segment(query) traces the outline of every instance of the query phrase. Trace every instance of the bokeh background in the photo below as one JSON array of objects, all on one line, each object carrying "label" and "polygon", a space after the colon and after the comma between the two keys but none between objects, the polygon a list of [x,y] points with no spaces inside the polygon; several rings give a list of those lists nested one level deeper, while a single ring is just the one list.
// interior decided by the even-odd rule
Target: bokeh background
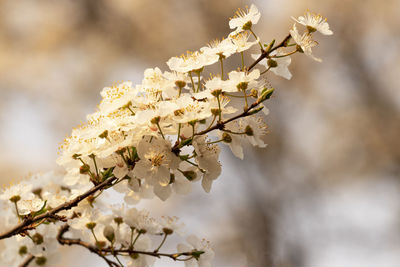
[{"label": "bokeh background", "polygon": [[[172,56],[179,55],[188,50],[195,50],[212,40],[229,34],[228,20],[237,8],[255,3],[263,15],[255,30],[264,42],[285,37],[293,22],[290,17],[300,15],[307,9],[326,15],[334,33],[333,37],[317,36],[320,46],[313,51],[325,61],[317,63],[304,56],[294,55],[290,69],[295,76],[289,81],[269,75],[269,80],[277,90],[268,106],[271,111],[268,120],[270,134],[264,139],[269,145],[267,149],[246,148],[245,161],[238,160],[225,148],[222,153],[223,174],[215,183],[211,194],[203,194],[198,184],[194,193],[185,197],[176,197],[166,203],[156,200],[143,203],[154,213],[178,215],[185,223],[187,231],[197,233],[211,241],[216,252],[215,266],[339,267],[400,266],[400,92],[399,88],[400,60],[400,2],[396,0],[345,0],[341,1],[293,0],[216,1],[210,0],[58,0],[0,0],[0,185],[22,179],[32,172],[54,169],[58,145],[87,114],[94,111],[100,99],[99,90],[116,81],[129,80],[140,84],[144,68],[159,66],[163,70],[167,69],[165,62]],[[102,262],[88,252],[72,248],[62,253],[59,266],[101,266]],[[170,261],[160,261],[157,266],[172,266]]]}]

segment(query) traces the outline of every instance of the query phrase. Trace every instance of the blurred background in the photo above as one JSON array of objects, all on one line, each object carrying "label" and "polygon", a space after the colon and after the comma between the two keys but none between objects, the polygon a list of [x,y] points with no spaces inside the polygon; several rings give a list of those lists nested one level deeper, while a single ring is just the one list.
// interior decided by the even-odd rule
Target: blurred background
[{"label": "blurred background", "polygon": [[[177,215],[185,222],[187,231],[196,233],[211,241],[216,252],[215,266],[339,267],[400,266],[400,95],[398,77],[400,73],[400,1],[358,0],[328,1],[306,0],[223,1],[203,0],[102,0],[60,1],[0,0],[0,185],[22,179],[31,172],[44,171],[55,168],[58,145],[87,114],[93,112],[100,99],[100,90],[116,81],[127,80],[140,83],[145,68],[158,66],[167,71],[166,62],[169,58],[200,47],[229,33],[228,20],[238,8],[255,3],[263,14],[255,30],[264,42],[283,39],[292,25],[291,16],[298,16],[308,9],[326,16],[334,33],[332,37],[316,36],[320,46],[313,51],[325,61],[318,63],[302,55],[294,55],[290,68],[294,76],[290,81],[269,74],[269,81],[277,90],[268,106],[271,112],[267,119],[270,133],[266,137],[267,149],[247,148],[244,161],[237,159],[225,147],[222,153],[223,175],[215,182],[211,194],[205,194],[197,183],[194,194],[184,197],[175,197],[166,203],[156,200],[144,203],[153,213]],[[80,249],[72,248],[65,251],[59,266],[103,266],[96,257]],[[157,266],[172,266],[170,261],[160,261]]]}]

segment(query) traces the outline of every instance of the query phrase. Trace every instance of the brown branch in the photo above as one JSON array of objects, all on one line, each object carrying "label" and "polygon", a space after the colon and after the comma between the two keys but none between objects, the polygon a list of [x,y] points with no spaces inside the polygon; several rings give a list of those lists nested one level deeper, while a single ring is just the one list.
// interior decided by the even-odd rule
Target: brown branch
[{"label": "brown branch", "polygon": [[112,184],[118,178],[114,177],[110,177],[101,183],[95,186],[81,195],[77,196],[77,197],[58,206],[40,215],[33,217],[28,217],[24,219],[24,221],[8,231],[0,235],[0,240],[19,234],[24,233],[28,230],[32,230],[34,227],[31,225],[40,221],[52,218],[53,219],[62,219],[62,217],[58,216],[57,213],[64,210],[68,210],[76,206],[83,200],[96,192],[104,189],[108,186]]},{"label": "brown branch", "polygon": [[272,52],[281,47],[285,47],[288,41],[291,37],[291,36],[292,35],[288,34],[283,41],[268,51],[262,50],[262,51],[261,55],[257,58],[253,64],[249,66],[248,71],[255,67],[262,59],[267,58],[270,54]]},{"label": "brown branch", "polygon": [[[174,260],[182,260],[178,257],[185,256],[191,257],[194,255],[193,252],[171,253],[172,254],[167,253],[163,253],[151,251],[143,251],[131,249],[132,248],[126,249],[114,249],[109,247],[107,248],[99,248],[87,242],[83,241],[79,239],[75,239],[65,238],[63,235],[69,230],[69,226],[66,224],[60,228],[57,238],[58,242],[62,245],[66,245],[70,246],[75,245],[81,246],[87,248],[91,252],[96,254],[103,258],[104,260],[109,261],[106,257],[108,253],[108,255],[115,255],[123,253],[127,255],[138,254],[146,255],[155,257],[159,258],[162,257],[166,257],[170,258]],[[115,266],[119,266],[119,265],[114,262]],[[198,254],[201,251],[197,251]],[[183,259],[186,260],[188,259]]]},{"label": "brown branch", "polygon": [[34,260],[35,256],[31,255],[30,255],[18,266],[21,267],[26,267]]}]

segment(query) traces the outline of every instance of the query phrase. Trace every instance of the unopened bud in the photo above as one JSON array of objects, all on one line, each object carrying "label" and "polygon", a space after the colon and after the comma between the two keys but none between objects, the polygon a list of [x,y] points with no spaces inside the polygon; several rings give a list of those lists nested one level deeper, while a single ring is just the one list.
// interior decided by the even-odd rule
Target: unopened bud
[{"label": "unopened bud", "polygon": [[267,63],[270,68],[274,68],[278,66],[277,61],[276,61],[272,59],[268,59]]},{"label": "unopened bud", "polygon": [[86,226],[89,230],[93,230],[96,226],[96,223],[94,222],[90,222],[86,224]]},{"label": "unopened bud", "polygon": [[222,141],[226,143],[230,143],[232,142],[232,138],[228,133],[224,132],[222,135]]},{"label": "unopened bud", "polygon": [[40,257],[35,257],[35,263],[40,266],[42,266],[46,264],[47,260],[47,258],[42,256],[38,256]]},{"label": "unopened bud", "polygon": [[253,136],[254,134],[253,130],[248,124],[245,128],[245,134],[248,136]]},{"label": "unopened bud", "polygon": [[260,103],[270,98],[274,91],[274,88],[264,88],[261,93],[261,95],[257,101],[259,103]]},{"label": "unopened bud", "polygon": [[38,233],[35,233],[32,237],[32,241],[37,245],[38,245],[42,244],[44,240],[42,235]]},{"label": "unopened bud", "polygon": [[104,227],[103,234],[109,242],[113,243],[113,242],[115,238],[114,228],[112,226],[108,225]]},{"label": "unopened bud", "polygon": [[158,124],[160,122],[161,118],[160,116],[156,116],[158,117],[153,117],[155,118],[151,119],[151,123],[154,124]]}]

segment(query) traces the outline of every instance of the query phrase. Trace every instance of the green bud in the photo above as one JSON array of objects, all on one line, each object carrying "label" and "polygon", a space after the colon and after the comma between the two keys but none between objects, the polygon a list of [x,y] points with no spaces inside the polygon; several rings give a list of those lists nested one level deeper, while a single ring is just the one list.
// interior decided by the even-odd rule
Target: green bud
[{"label": "green bud", "polygon": [[253,136],[254,134],[253,130],[248,124],[245,128],[245,134],[248,136]]},{"label": "green bud", "polygon": [[86,224],[86,226],[89,230],[93,230],[96,226],[97,224],[94,222],[90,222]]},{"label": "green bud", "polygon": [[260,103],[270,98],[274,91],[274,88],[269,88],[271,89],[265,88],[264,88],[261,93],[261,95],[257,101],[259,103]]},{"label": "green bud", "polygon": [[37,245],[38,245],[42,244],[44,240],[42,235],[38,233],[35,233],[32,237],[32,241]]},{"label": "green bud", "polygon": [[231,143],[232,142],[232,138],[228,133],[224,132],[222,135],[222,138],[223,142],[227,143]]},{"label": "green bud", "polygon": [[205,124],[206,123],[206,119],[202,119],[200,120],[199,121],[200,124]]},{"label": "green bud", "polygon": [[200,258],[201,254],[204,254],[204,251],[193,251],[192,250],[191,255],[197,260]]},{"label": "green bud", "polygon": [[265,51],[268,52],[272,49],[272,48],[275,42],[275,39],[274,39],[267,45],[268,44],[264,44],[265,48],[266,46]]},{"label": "green bud", "polygon": [[261,111],[264,107],[262,106],[258,106],[260,107],[255,108],[248,112],[249,115],[253,115]]},{"label": "green bud", "polygon": [[47,260],[45,257],[41,256],[35,258],[35,263],[40,266],[42,266],[46,264]]},{"label": "green bud", "polygon": [[274,68],[278,66],[277,61],[276,61],[272,59],[268,59],[267,63],[270,68]]},{"label": "green bud", "polygon": [[251,89],[250,94],[251,97],[257,98],[258,96],[258,91],[255,89]]}]

